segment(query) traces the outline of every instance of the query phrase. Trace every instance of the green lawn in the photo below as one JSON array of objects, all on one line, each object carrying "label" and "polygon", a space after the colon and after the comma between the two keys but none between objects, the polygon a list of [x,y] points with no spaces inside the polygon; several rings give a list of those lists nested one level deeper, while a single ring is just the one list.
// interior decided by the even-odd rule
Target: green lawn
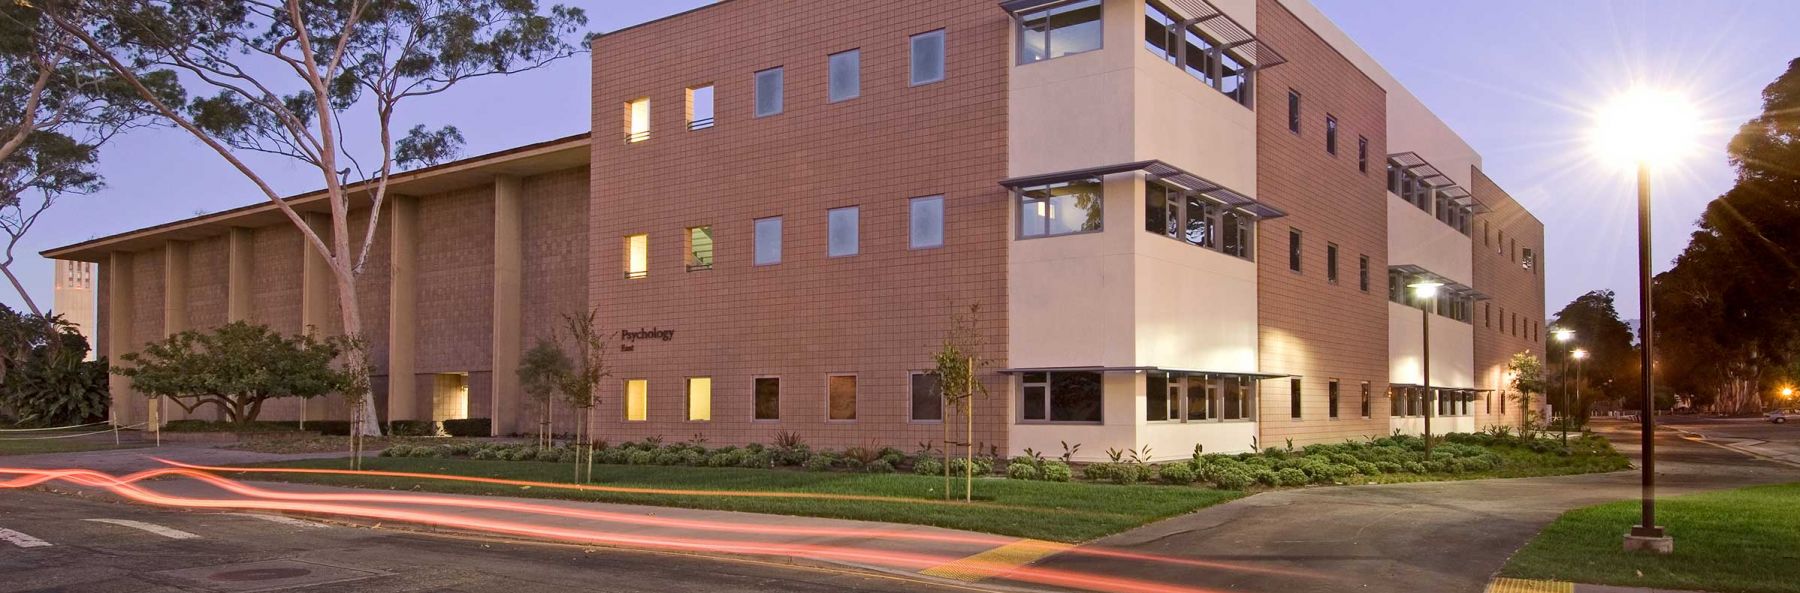
[{"label": "green lawn", "polygon": [[[133,448],[146,446],[142,443],[126,442],[122,445],[116,447],[109,436],[103,441],[94,440],[90,437],[59,439],[26,439],[22,437],[0,437],[0,456],[51,453],[75,452],[121,448]],[[47,436],[46,433],[28,433],[34,436]]]},{"label": "green lawn", "polygon": [[1630,500],[1579,509],[1564,514],[1515,555],[1503,570],[1502,576],[1625,586],[1712,591],[1718,593],[1800,593],[1800,483],[1753,487],[1657,500],[1657,517],[1675,540],[1675,552],[1668,556],[1625,553],[1621,548],[1622,535],[1639,519],[1639,502]]},{"label": "green lawn", "polygon": [[[942,503],[942,478],[911,475],[670,466],[595,465],[595,485],[653,488],[867,495],[908,499],[897,501],[839,500],[811,498],[761,498],[578,491],[407,478],[304,474],[246,473],[250,478],[373,488],[567,499],[838,518],[927,525],[1063,542],[1085,541],[1240,497],[1243,493],[1202,488],[981,479],[975,483],[976,504]],[[417,458],[372,458],[365,461],[365,469],[474,476],[550,482],[569,482],[572,470],[570,464]],[[345,459],[322,459],[259,466],[344,469]],[[960,496],[960,483],[952,490]]]}]

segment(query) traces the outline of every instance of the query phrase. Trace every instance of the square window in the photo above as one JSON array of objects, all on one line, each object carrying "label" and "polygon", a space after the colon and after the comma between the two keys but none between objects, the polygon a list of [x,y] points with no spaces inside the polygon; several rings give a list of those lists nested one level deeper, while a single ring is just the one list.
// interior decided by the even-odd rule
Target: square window
[{"label": "square window", "polygon": [[647,277],[648,239],[647,234],[638,234],[625,237],[625,274],[628,279],[637,279]]},{"label": "square window", "polygon": [[754,242],[755,248],[754,265],[771,265],[780,263],[782,259],[782,221],[780,216],[754,220]]},{"label": "square window", "polygon": [[625,416],[627,421],[647,421],[647,379],[630,379],[625,381]]},{"label": "square window", "polygon": [[857,255],[859,251],[859,207],[846,207],[828,210],[828,256],[833,257],[841,257]]},{"label": "square window", "polygon": [[853,375],[833,375],[828,378],[828,394],[829,400],[828,419],[836,421],[851,421],[856,419],[857,377]]},{"label": "square window", "polygon": [[940,247],[944,245],[944,196],[927,196],[910,200],[910,247],[916,249]]},{"label": "square window", "polygon": [[759,420],[770,421],[779,420],[779,404],[780,394],[779,379],[774,377],[760,377],[753,380],[753,420]]},{"label": "square window", "polygon": [[714,243],[710,226],[700,226],[686,229],[686,259],[685,264],[688,271],[712,269],[714,258]]},{"label": "square window", "polygon": [[626,143],[637,143],[648,139],[650,132],[650,100],[646,98],[640,98],[625,103],[625,122],[626,128],[625,139]]},{"label": "square window", "polygon": [[934,373],[912,373],[910,377],[910,420],[918,422],[935,422],[943,420],[944,404],[939,374]]},{"label": "square window", "polygon": [[1018,189],[1020,237],[1036,237],[1102,231],[1103,189],[1099,177],[1080,180],[1028,188]]},{"label": "square window", "polygon": [[783,111],[784,74],[781,66],[755,73],[755,116],[761,117],[779,114]]},{"label": "square window", "polygon": [[712,127],[714,123],[714,87],[709,84],[686,89],[686,119],[689,130],[698,130]]},{"label": "square window", "polygon": [[912,36],[910,41],[911,53],[911,69],[910,84],[916,86],[945,80],[945,31],[940,29]]},{"label": "square window", "polygon": [[832,103],[860,97],[860,50],[850,50],[828,56],[828,100]]},{"label": "square window", "polygon": [[687,385],[687,420],[692,421],[710,421],[711,417],[712,380],[708,377],[689,377]]}]

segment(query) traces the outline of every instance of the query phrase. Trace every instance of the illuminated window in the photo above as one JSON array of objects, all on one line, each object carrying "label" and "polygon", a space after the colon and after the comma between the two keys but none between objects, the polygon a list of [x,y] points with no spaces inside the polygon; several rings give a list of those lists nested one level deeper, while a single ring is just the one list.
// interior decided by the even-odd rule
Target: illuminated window
[{"label": "illuminated window", "polygon": [[650,102],[648,98],[641,98],[625,103],[625,109],[626,129],[625,140],[628,144],[648,140],[650,132]]},{"label": "illuminated window", "polygon": [[754,379],[753,394],[753,420],[773,421],[779,419],[779,409],[780,385],[779,378],[771,377],[760,377]]},{"label": "illuminated window", "polygon": [[1019,189],[1019,236],[1024,237],[1040,237],[1102,231],[1103,218],[1103,192],[1100,178],[1088,178],[1062,183]]},{"label": "illuminated window", "polygon": [[714,261],[714,243],[710,226],[688,227],[686,234],[686,249],[685,264],[688,271],[711,269]]},{"label": "illuminated window", "polygon": [[711,417],[711,409],[712,383],[710,377],[690,377],[687,384],[687,420],[692,421],[709,421]]},{"label": "illuminated window", "polygon": [[828,378],[829,404],[828,419],[838,421],[856,420],[857,377],[852,375],[835,375]]},{"label": "illuminated window", "polygon": [[648,240],[647,234],[630,235],[625,238],[625,269],[626,277],[630,279],[643,278],[647,276]]},{"label": "illuminated window", "polygon": [[837,102],[860,97],[860,50],[850,50],[828,56],[828,102]]},{"label": "illuminated window", "polygon": [[715,123],[714,104],[714,87],[710,84],[686,89],[686,117],[689,130],[698,130],[712,127]]},{"label": "illuminated window", "polygon": [[625,412],[627,421],[647,421],[647,379],[630,379],[625,381]]}]

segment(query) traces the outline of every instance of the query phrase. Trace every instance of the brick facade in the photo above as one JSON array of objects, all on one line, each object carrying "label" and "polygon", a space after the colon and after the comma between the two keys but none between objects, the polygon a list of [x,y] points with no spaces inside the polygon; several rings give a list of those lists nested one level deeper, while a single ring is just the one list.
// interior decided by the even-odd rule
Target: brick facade
[{"label": "brick facade", "polygon": [[[1476,304],[1474,340],[1476,380],[1507,399],[1503,416],[1496,400],[1492,414],[1480,409],[1484,424],[1492,422],[1518,427],[1522,419],[1504,368],[1515,353],[1529,352],[1546,362],[1546,340],[1544,290],[1546,268],[1542,251],[1544,243],[1544,225],[1480,170],[1474,169],[1471,192],[1486,210],[1477,212],[1472,233],[1473,265],[1476,286],[1490,296],[1490,300]],[[1521,260],[1524,249],[1532,250],[1536,259],[1533,269],[1525,269]],[[1539,393],[1533,404],[1534,409],[1541,409],[1543,397]]]}]

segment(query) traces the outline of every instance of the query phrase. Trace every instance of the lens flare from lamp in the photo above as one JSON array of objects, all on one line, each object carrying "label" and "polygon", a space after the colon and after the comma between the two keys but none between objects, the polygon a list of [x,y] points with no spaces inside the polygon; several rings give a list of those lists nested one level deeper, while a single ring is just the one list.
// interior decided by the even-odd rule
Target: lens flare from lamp
[{"label": "lens flare from lamp", "polygon": [[1684,96],[1670,90],[1645,87],[1636,87],[1616,97],[1593,114],[1594,124],[1591,139],[1598,157],[1604,161],[1626,167],[1635,167],[1641,163],[1653,166],[1671,164],[1696,151],[1702,123],[1698,111]]}]

